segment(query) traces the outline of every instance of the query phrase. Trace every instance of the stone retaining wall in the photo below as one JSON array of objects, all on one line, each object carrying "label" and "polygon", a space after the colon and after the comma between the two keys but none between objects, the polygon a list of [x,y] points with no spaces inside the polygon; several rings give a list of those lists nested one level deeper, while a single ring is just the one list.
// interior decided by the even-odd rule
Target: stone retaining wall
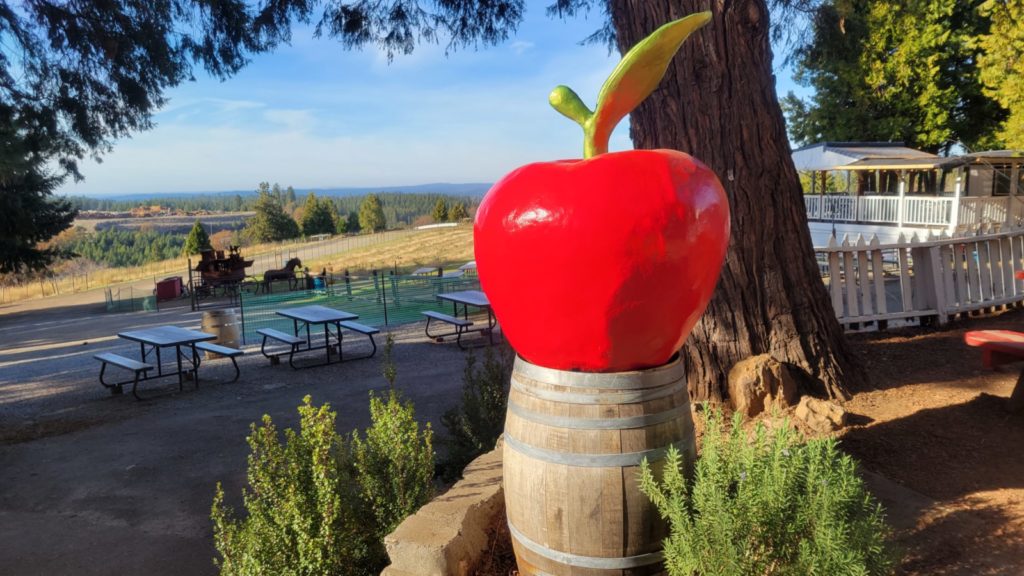
[{"label": "stone retaining wall", "polygon": [[380,576],[468,576],[488,546],[488,530],[494,519],[504,508],[501,451],[500,447],[477,458],[464,470],[464,477],[447,492],[422,507],[417,513],[403,521],[394,532],[385,537],[385,544],[391,563]]}]

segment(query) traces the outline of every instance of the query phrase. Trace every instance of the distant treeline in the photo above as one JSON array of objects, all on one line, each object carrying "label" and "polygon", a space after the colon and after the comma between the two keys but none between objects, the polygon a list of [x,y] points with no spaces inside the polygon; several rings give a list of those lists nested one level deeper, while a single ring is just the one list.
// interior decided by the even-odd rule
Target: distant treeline
[{"label": "distant treeline", "polygon": [[[76,209],[112,212],[127,212],[136,207],[157,205],[182,212],[233,212],[254,210],[257,195],[240,195],[199,194],[186,197],[162,197],[139,200],[123,200],[74,196],[68,198]],[[430,214],[438,199],[443,199],[450,206],[461,202],[471,214],[480,201],[479,197],[428,193],[420,194],[383,192],[376,194],[382,203],[388,227],[411,225],[417,217]],[[328,196],[338,209],[339,215],[357,211],[365,195]],[[293,191],[284,195],[284,209],[290,213],[303,205],[307,192]]]},{"label": "distant treeline", "polygon": [[132,230],[109,229],[90,232],[77,228],[64,233],[55,240],[55,244],[91,261],[113,267],[139,266],[146,263],[175,258],[182,256],[185,234],[169,234],[150,229]]}]

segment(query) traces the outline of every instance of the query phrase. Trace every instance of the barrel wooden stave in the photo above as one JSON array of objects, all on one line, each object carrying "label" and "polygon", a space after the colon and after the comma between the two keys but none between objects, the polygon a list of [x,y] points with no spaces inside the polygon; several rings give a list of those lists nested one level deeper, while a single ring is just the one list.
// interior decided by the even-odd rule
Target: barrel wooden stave
[{"label": "barrel wooden stave", "polygon": [[[203,313],[202,326],[202,331],[218,336],[212,342],[228,347],[237,348],[240,342],[240,329],[235,310],[210,310]],[[219,359],[221,355],[206,350],[207,359]]]},{"label": "barrel wooden stave", "polygon": [[[622,382],[633,389],[572,386],[573,372],[546,380],[533,368],[527,376],[519,369],[524,361],[517,360],[506,423],[505,460],[505,487],[508,517],[520,570],[525,574],[568,576],[650,575],[663,573],[661,562],[615,568],[587,568],[588,562],[644,555],[659,551],[668,530],[647,498],[638,490],[638,454],[675,444],[690,457],[696,452],[688,397],[679,363],[655,370],[672,370],[673,377],[666,381],[664,373],[652,380],[663,382],[646,388],[647,381]],[[630,464],[601,465],[606,456],[625,454]],[[549,460],[568,457],[571,463],[557,463]],[[552,561],[550,555],[565,557]],[[645,425],[640,419],[655,421]]]}]

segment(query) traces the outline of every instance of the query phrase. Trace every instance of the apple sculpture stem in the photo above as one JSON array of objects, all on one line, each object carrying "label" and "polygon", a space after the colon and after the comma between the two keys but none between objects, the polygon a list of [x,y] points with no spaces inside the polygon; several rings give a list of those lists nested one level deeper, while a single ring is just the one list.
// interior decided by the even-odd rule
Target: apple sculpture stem
[{"label": "apple sculpture stem", "polygon": [[671,60],[682,44],[693,32],[711,20],[711,12],[700,12],[664,25],[635,46],[625,55],[604,84],[599,94],[596,111],[592,112],[572,89],[563,85],[558,86],[550,93],[549,102],[558,112],[578,123],[584,129],[584,159],[608,152],[608,145],[611,134],[617,124],[638,105],[652,93],[663,77]]},{"label": "apple sculpture stem", "polygon": [[638,150],[608,153],[609,137],[616,124],[656,88],[684,39],[711,19],[706,11],[664,25],[628,52],[602,87],[594,112],[567,86],[556,87],[548,98],[555,109],[582,126],[584,133],[584,159],[534,163],[514,170],[493,186],[480,204],[474,224],[475,250],[481,284],[510,343],[526,361],[549,368],[593,372],[627,371],[663,365],[678,351],[710,299],[721,268],[729,238],[729,208],[722,186],[713,172],[691,156],[675,150]]}]

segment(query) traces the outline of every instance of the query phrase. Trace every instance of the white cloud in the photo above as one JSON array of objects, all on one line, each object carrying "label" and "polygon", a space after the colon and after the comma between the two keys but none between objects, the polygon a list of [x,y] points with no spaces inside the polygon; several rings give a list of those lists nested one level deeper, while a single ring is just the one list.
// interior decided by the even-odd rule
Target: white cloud
[{"label": "white cloud", "polygon": [[511,43],[509,47],[518,55],[521,55],[535,47],[535,43],[527,41],[518,40]]}]

